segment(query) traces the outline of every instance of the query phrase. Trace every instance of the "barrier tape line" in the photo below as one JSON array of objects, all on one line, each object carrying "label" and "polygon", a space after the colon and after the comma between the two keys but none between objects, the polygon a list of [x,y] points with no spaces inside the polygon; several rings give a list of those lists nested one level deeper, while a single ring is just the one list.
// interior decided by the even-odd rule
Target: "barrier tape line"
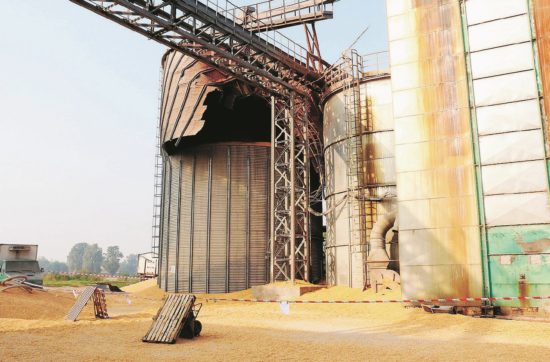
[{"label": "barrier tape line", "polygon": [[306,300],[302,301],[298,300],[281,300],[259,299],[248,299],[226,298],[205,298],[206,301],[219,302],[225,301],[228,302],[240,302],[263,303],[277,303],[300,304],[373,304],[396,303],[428,303],[463,302],[496,301],[550,300],[550,296],[520,296],[516,297],[477,297],[455,298],[416,299],[390,300],[324,300],[316,301]]},{"label": "barrier tape line", "polygon": [[120,275],[100,274],[86,273],[80,273],[74,272],[70,273],[64,272],[48,272],[50,273],[62,275],[73,275],[90,276],[94,276],[106,278],[122,278],[137,279],[141,277],[138,275],[132,275],[128,276]]}]

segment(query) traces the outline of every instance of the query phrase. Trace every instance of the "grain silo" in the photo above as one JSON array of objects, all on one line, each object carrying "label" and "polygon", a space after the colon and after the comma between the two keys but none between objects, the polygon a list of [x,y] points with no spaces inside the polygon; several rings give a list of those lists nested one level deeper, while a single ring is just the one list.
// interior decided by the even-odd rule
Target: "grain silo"
[{"label": "grain silo", "polygon": [[[548,26],[550,19],[550,6],[547,1],[489,1],[469,0],[464,3],[462,15],[470,91],[470,101],[478,176],[478,189],[481,214],[481,232],[485,272],[484,277],[486,293],[491,296],[529,296],[548,295],[550,291],[550,202],[549,198],[547,117],[550,88],[548,84]],[[530,301],[499,303],[507,306],[538,307],[543,306],[544,302]]]},{"label": "grain silo", "polygon": [[[270,239],[271,155],[271,110],[268,101],[258,96],[247,84],[228,77],[207,65],[170,50],[163,59],[163,70],[160,133],[163,155],[163,178],[160,235],[159,281],[161,288],[170,292],[219,293],[238,291],[269,282]],[[323,263],[321,218],[312,216],[310,220],[310,281],[318,282],[322,279]],[[318,185],[318,177],[312,168],[310,183],[315,189]]]},{"label": "grain silo", "polygon": [[[544,91],[548,88],[548,6],[542,1],[507,0],[425,1],[387,0],[387,6],[395,124],[401,273],[404,296],[408,298],[503,296],[547,295],[549,291],[550,212],[548,195],[547,128]],[[502,305],[537,306],[542,302],[503,302]]]},{"label": "grain silo", "polygon": [[406,298],[452,297],[465,296],[481,296],[481,265],[473,148],[471,144],[470,115],[467,78],[461,27],[461,14],[459,1],[419,1],[389,0],[387,4],[396,140],[396,169],[397,173],[401,276],[403,293]]},{"label": "grain silo", "polygon": [[[377,69],[373,72],[364,72],[364,65],[368,61],[388,54],[378,54],[363,58],[352,52],[350,56],[344,58],[341,68],[347,75],[343,81],[333,83],[324,101],[324,143],[327,220],[326,245],[327,281],[329,285],[344,285],[360,289],[367,285],[370,278],[368,256],[374,256],[378,250],[369,247],[370,235],[376,222],[389,217],[391,220],[383,232],[381,243],[377,244],[382,253],[373,260],[383,263],[383,269],[387,268],[389,260],[396,260],[398,256],[394,247],[393,253],[385,248],[386,233],[393,226],[395,219],[395,187],[394,142],[391,84],[390,77],[386,70]],[[354,75],[353,68],[361,70]],[[376,264],[370,264],[371,268],[375,268]]]},{"label": "grain silo", "polygon": [[270,172],[270,109],[264,100],[250,95],[243,85],[204,64],[170,50],[163,59],[164,70],[161,117],[161,137],[164,156],[163,194],[161,225],[159,282],[163,289],[172,292],[204,292],[217,293],[241,290],[268,282],[268,263]]}]

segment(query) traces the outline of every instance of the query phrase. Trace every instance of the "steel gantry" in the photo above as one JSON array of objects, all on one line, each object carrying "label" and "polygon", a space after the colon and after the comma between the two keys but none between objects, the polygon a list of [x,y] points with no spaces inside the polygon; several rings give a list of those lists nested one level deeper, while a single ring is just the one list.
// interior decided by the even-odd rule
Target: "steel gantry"
[{"label": "steel gantry", "polygon": [[[310,156],[314,159],[314,168],[322,168],[320,138],[316,127],[309,120],[309,111],[315,95],[321,93],[320,72],[324,63],[320,57],[316,35],[309,33],[308,41],[316,45],[308,50],[277,31],[267,31],[282,25],[268,16],[265,11],[253,13],[249,7],[237,7],[229,1],[205,0],[70,0],[70,1],[136,32],[209,65],[224,73],[249,84],[261,95],[272,100],[272,177],[270,257],[271,261],[271,281],[282,280],[309,279],[310,219],[309,214],[310,178]],[[325,7],[335,2],[324,0],[287,0],[274,12],[287,24],[305,24],[333,16]],[[313,13],[301,18],[301,12]],[[250,19],[254,22],[255,26],[251,26]]]}]

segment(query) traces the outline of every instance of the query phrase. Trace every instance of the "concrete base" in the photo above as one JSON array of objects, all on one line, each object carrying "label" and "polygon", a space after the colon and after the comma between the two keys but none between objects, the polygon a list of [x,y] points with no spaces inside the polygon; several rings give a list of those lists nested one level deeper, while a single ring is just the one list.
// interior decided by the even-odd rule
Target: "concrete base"
[{"label": "concrete base", "polygon": [[295,298],[307,293],[316,291],[325,288],[325,286],[309,285],[288,285],[266,284],[268,285],[256,286],[252,287],[252,291],[254,298],[258,299],[281,300],[285,300]]}]

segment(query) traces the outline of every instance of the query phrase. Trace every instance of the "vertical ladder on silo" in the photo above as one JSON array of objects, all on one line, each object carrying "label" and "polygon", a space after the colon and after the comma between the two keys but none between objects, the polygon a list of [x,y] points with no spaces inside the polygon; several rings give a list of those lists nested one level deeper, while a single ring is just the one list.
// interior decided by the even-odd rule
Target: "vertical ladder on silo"
[{"label": "vertical ladder on silo", "polygon": [[[353,256],[358,253],[362,255],[361,259],[366,258],[366,212],[363,201],[364,197],[362,187],[365,181],[364,166],[364,154],[362,138],[363,129],[362,122],[361,81],[362,75],[362,59],[354,49],[344,56],[349,70],[349,74],[344,85],[344,104],[345,110],[347,139],[346,146],[346,152],[348,160],[347,174],[348,188],[348,203],[349,233],[350,237],[349,244],[349,263],[350,267],[349,274],[350,276],[349,285],[353,287]],[[365,263],[361,261],[362,275],[365,275]]]},{"label": "vertical ladder on silo", "polygon": [[163,170],[163,160],[161,150],[161,129],[162,115],[163,97],[162,82],[164,73],[161,66],[159,73],[158,109],[158,116],[156,134],[155,159],[154,164],[154,179],[153,202],[152,234],[151,249],[155,263],[155,274],[157,273],[158,263],[158,258],[160,254],[160,236],[161,214]]}]

